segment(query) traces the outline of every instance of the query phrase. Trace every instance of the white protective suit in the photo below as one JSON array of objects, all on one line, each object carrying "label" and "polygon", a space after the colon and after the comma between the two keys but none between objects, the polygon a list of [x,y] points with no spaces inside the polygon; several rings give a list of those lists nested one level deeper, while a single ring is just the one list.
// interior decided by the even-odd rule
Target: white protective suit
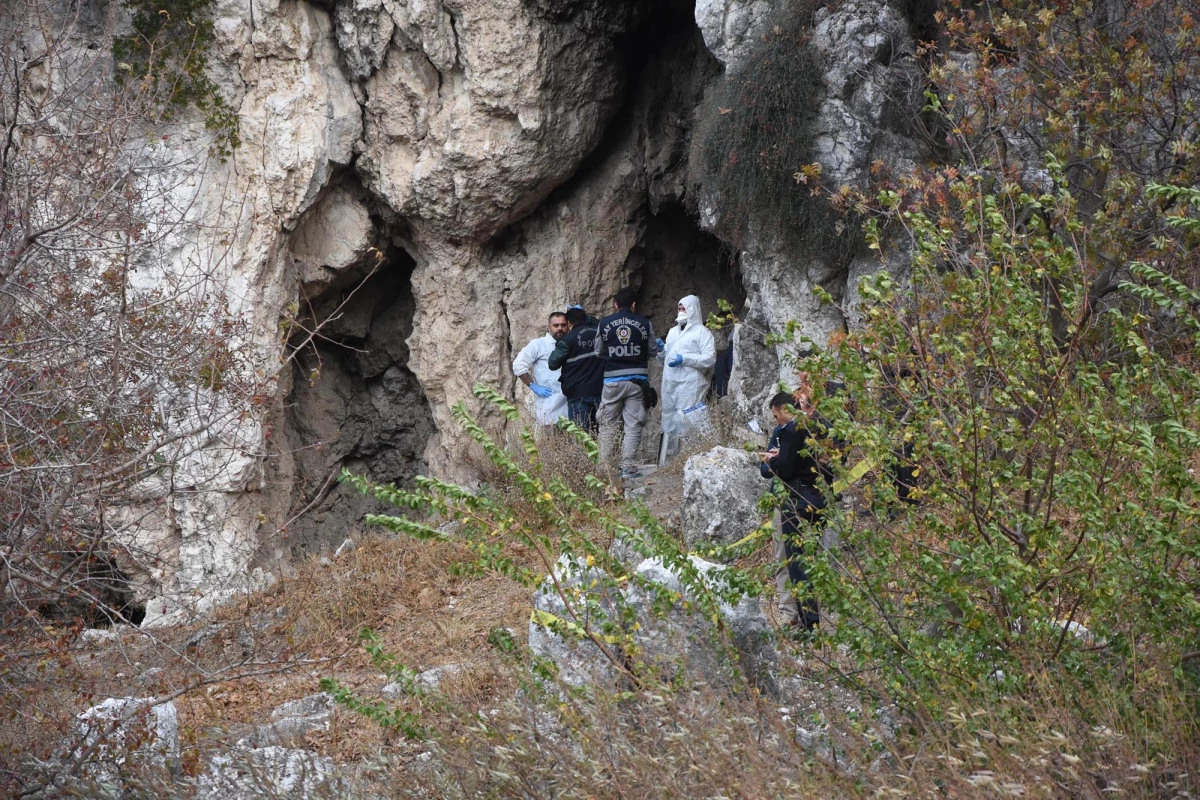
[{"label": "white protective suit", "polygon": [[[680,437],[688,434],[690,428],[683,412],[703,401],[709,386],[708,371],[716,361],[715,343],[712,333],[705,327],[701,314],[699,298],[690,294],[679,302],[686,310],[686,325],[677,324],[668,332],[665,342],[661,401],[662,413],[662,432],[668,437],[667,452],[673,454],[678,452]],[[677,354],[683,356],[683,363],[676,367],[668,366]]]},{"label": "white protective suit", "polygon": [[[541,337],[531,340],[518,354],[513,363],[513,374],[518,377],[530,372],[534,383],[552,390],[553,394],[546,398],[535,397],[534,403],[536,420],[539,425],[554,425],[560,417],[567,417],[567,399],[562,393],[559,378],[561,370],[551,370],[548,366],[548,359],[558,342],[549,332]],[[527,392],[530,390],[522,385],[517,390]]]}]

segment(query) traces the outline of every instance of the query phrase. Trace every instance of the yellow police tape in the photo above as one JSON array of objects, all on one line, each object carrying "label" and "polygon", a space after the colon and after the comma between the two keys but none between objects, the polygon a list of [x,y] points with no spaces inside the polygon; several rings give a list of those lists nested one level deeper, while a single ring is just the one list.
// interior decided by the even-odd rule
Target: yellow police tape
[{"label": "yellow police tape", "polygon": [[865,476],[876,465],[869,459],[864,459],[857,464],[842,478],[836,481],[832,485],[832,490],[834,494],[839,494]]},{"label": "yellow police tape", "polygon": [[[587,632],[585,628],[575,623],[548,612],[533,608],[530,616],[531,622],[552,631],[557,626],[579,638],[593,638],[608,644],[616,644],[621,642],[621,637]],[[855,483],[873,469],[874,465],[868,458],[857,463],[844,477],[832,483],[833,494],[838,494]],[[704,551],[694,551],[692,555],[711,555],[735,549],[771,532],[771,526],[762,526],[734,543]]]}]

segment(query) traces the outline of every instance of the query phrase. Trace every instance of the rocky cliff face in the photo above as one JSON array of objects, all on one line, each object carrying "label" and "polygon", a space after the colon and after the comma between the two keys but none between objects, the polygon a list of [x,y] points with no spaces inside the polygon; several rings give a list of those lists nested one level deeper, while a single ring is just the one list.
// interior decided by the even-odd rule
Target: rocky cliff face
[{"label": "rocky cliff face", "polygon": [[[847,308],[819,307],[809,289],[820,282],[848,301],[847,280],[876,268],[866,256],[835,265],[757,238],[739,252],[711,234],[720,215],[689,170],[691,132],[703,97],[746,57],[785,1],[491,0],[219,0],[213,70],[222,90],[239,113],[242,145],[228,162],[197,174],[189,189],[199,209],[226,222],[219,242],[222,264],[259,336],[249,344],[267,365],[279,360],[281,318],[296,322],[283,349],[298,348],[278,379],[278,401],[265,420],[243,431],[251,446],[180,503],[182,512],[157,535],[173,540],[174,566],[154,576],[163,595],[213,595],[257,568],[276,571],[289,553],[320,550],[343,540],[366,507],[333,485],[342,465],[400,482],[420,471],[470,479],[449,409],[481,381],[514,395],[513,353],[544,328],[546,312],[576,301],[600,310],[623,283],[641,285],[645,310],[666,330],[678,297],[697,292],[710,310],[719,296],[735,301],[751,324],[736,332],[735,398],[749,410],[782,374],[777,353],[762,346],[762,330],[780,331],[791,318],[817,343],[846,325]],[[826,66],[816,151],[832,183],[862,181],[871,163],[882,158],[898,169],[918,152],[898,123],[897,103],[916,78],[908,23],[898,7],[883,0],[847,0],[817,11],[812,38]],[[217,244],[197,225],[198,250]],[[151,603],[151,619],[171,605]],[[320,337],[303,335],[322,322]]]}]

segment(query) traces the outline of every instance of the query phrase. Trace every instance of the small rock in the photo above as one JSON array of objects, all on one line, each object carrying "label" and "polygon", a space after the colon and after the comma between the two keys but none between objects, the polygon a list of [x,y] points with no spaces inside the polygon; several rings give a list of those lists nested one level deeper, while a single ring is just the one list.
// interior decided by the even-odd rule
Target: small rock
[{"label": "small rock", "polygon": [[197,797],[201,800],[239,800],[262,797],[286,797],[297,800],[338,795],[344,788],[335,774],[335,765],[332,760],[307,750],[283,748],[277,745],[254,749],[240,748],[213,757],[208,768],[197,780]]},{"label": "small rock", "polygon": [[82,631],[79,637],[79,644],[87,646],[101,646],[118,641],[126,631],[131,630],[130,626],[118,624],[108,628],[93,628]]},{"label": "small rock", "polygon": [[252,734],[239,742],[239,744],[257,748],[298,743],[309,733],[329,730],[331,715],[308,717],[286,717],[267,724],[259,725]]},{"label": "small rock", "polygon": [[700,544],[728,545],[737,541],[758,527],[764,518],[758,507],[758,500],[771,486],[761,475],[752,457],[744,451],[725,447],[717,447],[688,459],[684,468],[682,511],[682,528],[685,542],[691,549]]},{"label": "small rock", "polygon": [[178,716],[173,701],[154,705],[150,698],[110,698],[78,715],[76,725],[76,736],[68,746],[71,759],[77,758],[86,750],[90,750],[84,772],[100,779],[116,776],[117,769],[131,759],[160,768],[179,759]]},{"label": "small rock", "polygon": [[[468,672],[474,665],[469,662],[459,662],[432,668],[417,675],[415,681],[418,688],[425,691],[435,691],[439,689],[443,680]],[[408,695],[405,686],[402,682],[392,682],[385,685],[380,691],[381,696],[391,699],[395,699]]]},{"label": "small rock", "polygon": [[333,696],[326,692],[320,692],[303,698],[285,703],[274,709],[271,714],[272,719],[280,719],[290,717],[311,716],[332,713],[335,707],[335,702]]},{"label": "small rock", "polygon": [[282,704],[271,712],[272,722],[258,726],[251,735],[238,743],[253,747],[263,747],[286,744],[300,740],[308,733],[329,730],[335,705],[332,695],[322,692]]}]

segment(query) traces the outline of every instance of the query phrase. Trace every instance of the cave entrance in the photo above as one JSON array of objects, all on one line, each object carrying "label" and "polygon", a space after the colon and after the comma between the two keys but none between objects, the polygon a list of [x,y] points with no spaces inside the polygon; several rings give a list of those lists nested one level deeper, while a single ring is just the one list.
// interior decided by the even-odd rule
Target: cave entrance
[{"label": "cave entrance", "polygon": [[[656,332],[663,337],[675,324],[678,300],[692,293],[699,297],[704,318],[718,310],[718,300],[726,300],[737,311],[741,310],[746,297],[740,274],[737,253],[716,237],[701,230],[682,206],[672,204],[649,217],[643,238],[630,254],[627,264],[629,273],[639,280],[638,311],[652,320]],[[727,344],[722,332],[714,332],[719,350]]]},{"label": "cave entrance", "polygon": [[[286,456],[282,461],[292,488],[285,544],[293,559],[333,549],[357,529],[364,513],[379,510],[377,502],[336,481],[343,466],[381,483],[408,484],[424,467],[423,453],[435,426],[423,389],[408,367],[407,339],[412,332],[415,301],[410,282],[415,262],[400,246],[387,244],[366,251],[360,265],[345,268],[329,286],[305,284],[299,325],[289,344],[295,349],[291,387],[286,398]],[[310,338],[308,332],[322,322],[318,336]]]},{"label": "cave entrance", "polygon": [[[638,312],[650,319],[658,336],[664,338],[676,322],[678,300],[690,294],[699,297],[702,317],[706,320],[709,314],[718,311],[718,300],[726,300],[737,313],[742,310],[746,297],[741,277],[738,253],[716,237],[700,229],[697,223],[680,204],[671,204],[661,208],[658,213],[648,217],[645,232],[627,260],[626,267],[639,291],[637,304]],[[656,412],[650,415],[643,433],[641,459],[644,463],[657,461],[662,416]],[[713,331],[718,356],[731,345],[730,329]],[[663,361],[653,358],[649,364],[651,384],[661,388]],[[716,399],[711,382],[708,400]]]}]

